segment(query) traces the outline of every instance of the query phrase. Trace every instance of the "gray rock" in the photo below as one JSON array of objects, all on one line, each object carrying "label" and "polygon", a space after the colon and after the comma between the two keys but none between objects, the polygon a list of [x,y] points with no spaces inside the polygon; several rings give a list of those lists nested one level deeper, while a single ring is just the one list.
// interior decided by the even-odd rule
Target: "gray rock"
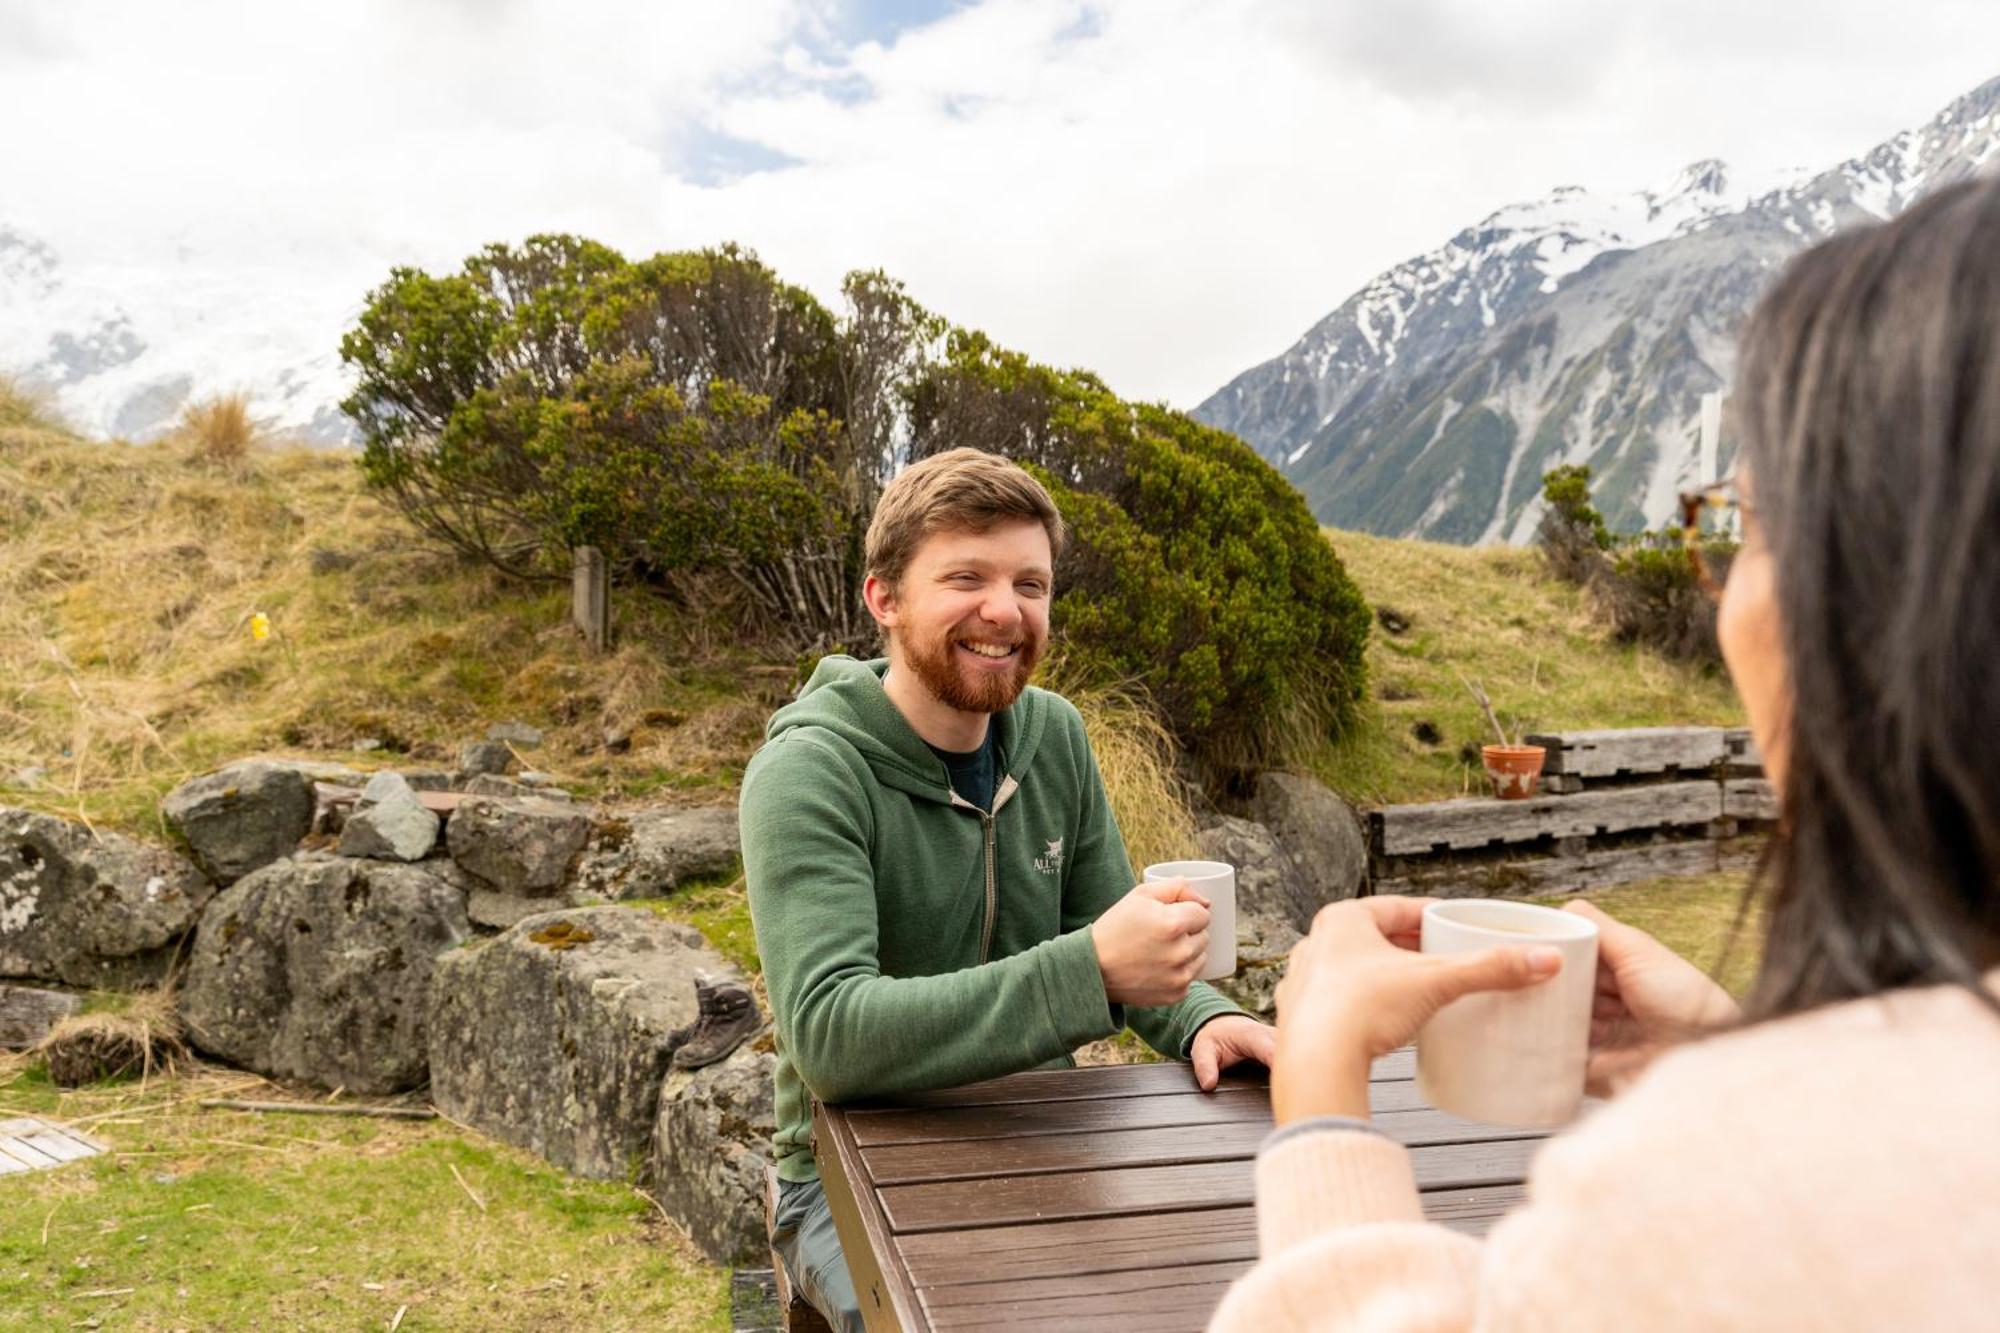
[{"label": "gray rock", "polygon": [[439,770],[404,770],[402,775],[413,790],[438,792],[453,790],[454,778],[450,772]]},{"label": "gray rock", "polygon": [[507,744],[499,741],[486,740],[469,743],[461,749],[459,766],[461,773],[469,777],[481,774],[505,774],[513,765],[515,756]]},{"label": "gray rock", "polygon": [[437,815],[422,805],[399,777],[394,786],[385,786],[386,795],[356,811],[343,825],[339,846],[340,855],[410,862],[418,861],[429,855],[438,841],[441,822]]},{"label": "gray rock", "polygon": [[475,774],[464,781],[461,790],[470,795],[482,795],[512,800],[548,795],[548,793],[514,779],[493,774]]},{"label": "gray rock", "polygon": [[166,819],[186,840],[196,862],[216,881],[226,885],[261,867],[290,854],[312,826],[315,800],[312,776],[298,767],[263,761],[245,761],[184,783],[168,794],[161,807]]},{"label": "gray rock", "polygon": [[408,796],[413,790],[405,776],[393,770],[381,770],[371,775],[359,793],[358,804],[365,806],[382,801],[393,793]]},{"label": "gray rock", "polygon": [[282,766],[296,769],[313,781],[341,787],[357,787],[366,781],[368,775],[348,765],[325,761],[289,759],[282,762]]},{"label": "gray rock", "polygon": [[377,738],[363,738],[355,741],[352,747],[355,751],[365,753],[379,750],[384,747],[384,742]]},{"label": "gray rock", "polygon": [[1346,801],[1313,779],[1286,773],[1263,773],[1244,813],[1248,818],[1267,827],[1291,860],[1295,873],[1288,882],[1293,891],[1288,916],[1295,928],[1309,931],[1312,918],[1321,906],[1356,896],[1365,886],[1368,870],[1367,848],[1360,820]]},{"label": "gray rock", "polygon": [[413,1087],[424,1081],[427,1061],[426,994],[438,956],[471,936],[460,893],[418,867],[355,859],[285,863],[268,866],[218,895],[202,920],[181,995],[180,1009],[197,1047],[269,1076],[376,1095]]},{"label": "gray rock", "polygon": [[0,976],[58,980],[72,985],[123,987],[157,984],[166,975],[177,942],[192,928],[215,889],[186,859],[113,833],[94,834],[81,825],[46,815],[0,806]]},{"label": "gray rock", "polygon": [[1248,1011],[1268,1020],[1275,1015],[1275,992],[1290,951],[1304,933],[1293,922],[1298,893],[1292,862],[1268,829],[1246,820],[1226,816],[1202,829],[1196,837],[1201,857],[1231,863],[1236,869],[1237,970],[1233,975],[1212,984]]},{"label": "gray rock", "polygon": [[506,930],[529,916],[549,911],[551,904],[549,898],[507,894],[481,887],[470,891],[467,896],[467,915],[475,926],[491,930]]},{"label": "gray rock", "polygon": [[536,800],[513,802],[474,796],[461,803],[447,825],[447,842],[452,859],[462,868],[506,894],[528,894],[553,892],[561,883],[590,832],[590,822],[585,815],[557,803]]},{"label": "gray rock", "polygon": [[542,745],[545,736],[540,729],[517,721],[507,721],[491,725],[485,735],[488,741],[500,742],[518,748],[536,748]]},{"label": "gray rock", "polygon": [[37,1044],[61,1018],[79,1012],[82,1007],[82,997],[70,993],[0,984],[0,1049],[27,1049]]},{"label": "gray rock", "polygon": [[773,1081],[776,1057],[751,1043],[715,1065],[695,1071],[671,1070],[663,1084],[649,1171],[651,1193],[714,1263],[754,1267],[770,1251],[763,1216],[763,1179],[775,1130]]},{"label": "gray rock", "polygon": [[642,1177],[656,1128],[661,1089],[673,1051],[696,1019],[695,976],[743,979],[695,930],[629,908],[601,907],[532,915],[486,944],[445,955],[431,980],[429,1025],[432,1099],[445,1114],[526,1149],[571,1172],[601,1180]]},{"label": "gray rock", "polygon": [[740,858],[737,811],[731,806],[681,810],[639,810],[597,820],[570,882],[573,891],[617,899],[662,896],[688,880],[731,874]]}]

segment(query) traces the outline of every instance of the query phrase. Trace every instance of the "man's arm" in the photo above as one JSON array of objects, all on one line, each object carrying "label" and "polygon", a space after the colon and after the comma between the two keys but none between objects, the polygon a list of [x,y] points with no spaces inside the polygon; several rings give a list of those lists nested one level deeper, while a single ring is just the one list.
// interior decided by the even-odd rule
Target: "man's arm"
[{"label": "man's arm", "polygon": [[[1064,890],[1063,929],[1067,932],[1096,920],[1138,883],[1079,715],[1066,706],[1073,748],[1081,757],[1083,810],[1073,859],[1068,864]],[[1113,1018],[1137,1032],[1157,1053],[1172,1059],[1190,1059],[1194,1034],[1205,1022],[1222,1014],[1242,1013],[1241,1008],[1202,981],[1192,983],[1185,998],[1174,1004],[1153,1007],[1113,1006]]]},{"label": "man's arm", "polygon": [[856,775],[831,745],[794,731],[765,747],[746,772],[741,807],[747,889],[764,973],[783,1047],[807,1086],[823,1100],[838,1101],[969,1082],[1043,1064],[1118,1029],[1106,1001],[1088,924],[1013,956],[936,977],[892,978],[880,975],[877,909],[869,851],[870,814]]}]

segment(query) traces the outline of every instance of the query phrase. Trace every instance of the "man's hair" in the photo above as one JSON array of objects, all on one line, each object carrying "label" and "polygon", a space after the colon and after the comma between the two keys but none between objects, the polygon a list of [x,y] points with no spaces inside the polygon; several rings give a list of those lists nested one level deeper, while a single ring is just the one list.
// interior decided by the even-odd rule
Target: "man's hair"
[{"label": "man's hair", "polygon": [[1012,461],[975,449],[962,446],[916,462],[891,481],[879,499],[864,543],[867,573],[896,587],[921,543],[939,531],[984,533],[1012,521],[1039,521],[1048,533],[1052,558],[1062,555],[1067,531],[1055,503],[1040,482]]}]

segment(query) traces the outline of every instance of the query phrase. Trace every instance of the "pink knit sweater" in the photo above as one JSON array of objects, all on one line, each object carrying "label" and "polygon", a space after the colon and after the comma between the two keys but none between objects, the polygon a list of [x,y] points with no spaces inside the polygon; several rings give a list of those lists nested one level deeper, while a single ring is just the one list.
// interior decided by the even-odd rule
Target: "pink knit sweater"
[{"label": "pink knit sweater", "polygon": [[1374,1132],[1335,1129],[1296,1134],[1270,1146],[1256,1165],[1261,1261],[1232,1288],[1211,1323],[1211,1333],[1317,1330],[1955,1330],[2000,1329],[2000,1019],[1962,990],[1938,987],[1845,1004],[1696,1043],[1659,1059],[1625,1094],[1540,1151],[1525,1202],[1482,1242],[1424,1222],[1406,1150]]}]

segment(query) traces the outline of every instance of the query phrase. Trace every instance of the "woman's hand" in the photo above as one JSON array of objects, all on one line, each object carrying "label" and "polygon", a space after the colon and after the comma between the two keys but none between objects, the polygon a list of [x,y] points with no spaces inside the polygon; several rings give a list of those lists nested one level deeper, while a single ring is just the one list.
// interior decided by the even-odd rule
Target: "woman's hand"
[{"label": "woman's hand", "polygon": [[1609,1096],[1627,1083],[1665,1047],[1741,1018],[1737,1004],[1716,982],[1647,933],[1614,919],[1587,901],[1576,900],[1564,908],[1594,922],[1599,928],[1598,972],[1591,1027],[1591,1051],[1585,1087],[1594,1096]]},{"label": "woman's hand", "polygon": [[1277,1057],[1272,1076],[1273,1114],[1280,1125],[1306,1116],[1326,1114],[1367,1117],[1369,1069],[1373,1059],[1407,1044],[1430,1017],[1451,1000],[1476,991],[1517,989],[1545,979],[1560,969],[1561,957],[1555,948],[1496,948],[1476,953],[1425,955],[1418,952],[1424,899],[1380,895],[1331,904],[1316,914],[1311,933],[1292,950],[1286,975],[1277,989],[1278,1024]]}]

